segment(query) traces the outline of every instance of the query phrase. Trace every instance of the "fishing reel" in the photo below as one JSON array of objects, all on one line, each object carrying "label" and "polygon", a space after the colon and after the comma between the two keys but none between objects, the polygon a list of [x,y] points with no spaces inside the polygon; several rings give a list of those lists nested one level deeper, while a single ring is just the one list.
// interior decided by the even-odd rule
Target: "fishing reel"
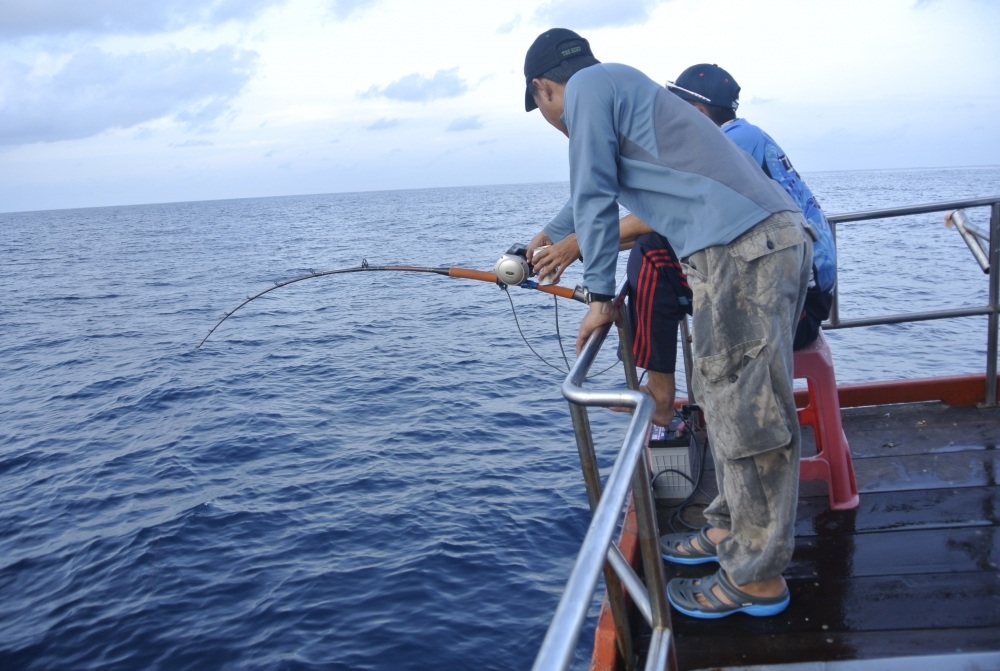
[{"label": "fishing reel", "polygon": [[500,283],[508,285],[519,285],[534,274],[533,268],[527,259],[525,245],[515,244],[504,254],[498,260],[494,266],[493,271]]}]

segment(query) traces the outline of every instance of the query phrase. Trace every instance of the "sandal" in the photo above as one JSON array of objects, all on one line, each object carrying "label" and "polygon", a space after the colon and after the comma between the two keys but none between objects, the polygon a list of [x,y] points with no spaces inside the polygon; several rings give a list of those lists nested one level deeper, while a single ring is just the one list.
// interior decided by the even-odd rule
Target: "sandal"
[{"label": "sandal", "polygon": [[[680,612],[689,616],[702,619],[717,619],[739,612],[758,617],[773,616],[785,610],[790,602],[790,596],[787,586],[782,594],[776,597],[761,597],[749,595],[738,588],[721,569],[714,574],[698,579],[675,578],[668,583],[666,591],[669,602]],[[713,589],[718,584],[721,593],[733,604],[725,603],[714,594]],[[700,593],[711,604],[707,607],[696,599]]]},{"label": "sandal", "polygon": [[[685,533],[668,534],[660,537],[659,543],[662,557],[668,561],[681,564],[692,565],[718,561],[717,546],[707,537],[707,530],[712,527],[705,526],[697,534]],[[701,549],[693,545],[694,538],[697,538]]]}]

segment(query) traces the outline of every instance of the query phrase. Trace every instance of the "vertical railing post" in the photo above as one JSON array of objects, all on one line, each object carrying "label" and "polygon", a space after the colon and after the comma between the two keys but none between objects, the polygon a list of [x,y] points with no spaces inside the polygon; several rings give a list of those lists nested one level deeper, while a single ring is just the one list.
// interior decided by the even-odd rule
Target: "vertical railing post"
[{"label": "vertical railing post", "polygon": [[[651,626],[654,631],[668,632],[672,631],[669,605],[666,595],[666,577],[659,547],[659,532],[656,517],[655,500],[652,490],[651,477],[645,453],[637,465],[633,478],[632,494],[636,510],[640,550],[647,590],[649,594],[652,618]],[[673,646],[669,646],[668,655],[670,669],[676,669],[676,656]],[[653,656],[655,651],[651,649],[648,654]],[[669,644],[669,638],[664,640],[665,645]]]},{"label": "vertical railing post", "polygon": [[688,403],[692,405],[698,402],[692,387],[692,379],[694,364],[693,358],[691,334],[687,316],[685,314],[680,321],[680,335],[685,371],[685,379]]},{"label": "vertical railing post", "polygon": [[990,262],[989,285],[989,304],[987,346],[985,406],[997,406],[998,327],[1000,327],[1000,203],[994,202],[991,206],[989,258]]},{"label": "vertical railing post", "polygon": [[639,381],[632,350],[633,335],[629,320],[624,317],[623,313],[626,308],[623,304],[619,309],[619,318],[617,322],[619,338],[619,356],[623,364],[626,384],[629,389],[638,390],[639,386]]},{"label": "vertical railing post", "polygon": [[[591,513],[595,512],[601,498],[602,490],[599,467],[594,446],[593,436],[586,407],[569,402],[570,415],[574,426],[578,450]],[[633,671],[635,656],[625,591],[615,571],[606,564],[603,570],[609,606],[615,623],[617,645],[627,671]],[[629,367],[626,362],[626,376]],[[633,363],[632,370],[634,377],[635,371]]]},{"label": "vertical railing post", "polygon": [[[666,632],[665,636],[656,638],[663,642],[670,669],[676,669],[676,655],[670,638],[671,626],[669,604],[666,598],[666,578],[658,544],[659,532],[657,523],[655,498],[652,491],[652,481],[649,466],[648,453],[645,449],[635,471],[632,489],[643,568],[650,600],[652,619],[651,625],[654,631]],[[629,321],[619,314],[618,326],[619,338],[619,355],[624,365],[625,378],[629,389],[639,390],[639,382],[632,351],[633,336]],[[686,334],[687,322],[684,318],[682,325]],[[654,655],[656,649],[652,647],[647,654]],[[685,353],[685,361],[690,357],[689,348]],[[631,666],[631,658],[626,657],[626,665]],[[615,613],[616,629],[618,617]]]},{"label": "vertical railing post", "polygon": [[[839,312],[839,292],[836,287],[837,285],[835,284],[834,292],[830,315],[828,321],[830,325],[835,326],[840,323]],[[837,225],[835,221],[829,221],[832,237],[834,244],[834,248],[836,248],[837,230]]]},{"label": "vertical railing post", "polygon": [[[575,431],[583,476],[587,492],[590,509],[593,515],[601,498],[602,486],[587,410],[585,406],[569,403],[570,412]],[[628,671],[633,671],[635,656],[632,641],[632,636],[624,590],[614,570],[606,564],[603,571],[609,604],[615,625],[618,649]]]}]

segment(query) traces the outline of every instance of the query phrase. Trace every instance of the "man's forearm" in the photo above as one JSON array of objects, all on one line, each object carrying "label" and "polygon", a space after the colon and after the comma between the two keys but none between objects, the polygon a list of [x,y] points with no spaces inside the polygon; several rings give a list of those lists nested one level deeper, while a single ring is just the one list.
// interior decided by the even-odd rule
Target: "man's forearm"
[{"label": "man's forearm", "polygon": [[640,220],[636,215],[629,213],[619,221],[619,231],[620,249],[622,250],[631,248],[637,238],[643,234],[653,232],[653,229]]}]

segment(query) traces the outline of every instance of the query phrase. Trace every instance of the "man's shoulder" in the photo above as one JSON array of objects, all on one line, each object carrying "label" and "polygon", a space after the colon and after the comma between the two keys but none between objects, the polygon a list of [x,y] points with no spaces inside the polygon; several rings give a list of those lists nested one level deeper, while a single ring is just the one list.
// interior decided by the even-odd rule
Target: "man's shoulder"
[{"label": "man's shoulder", "polygon": [[589,86],[603,82],[619,84],[629,84],[633,83],[643,85],[656,84],[648,76],[634,67],[618,63],[599,63],[583,69],[574,74],[570,81],[579,84],[585,83]]},{"label": "man's shoulder", "polygon": [[721,127],[724,132],[735,144],[755,158],[759,162],[763,162],[764,158],[763,152],[766,146],[774,142],[763,130],[741,118],[725,124]]},{"label": "man's shoulder", "polygon": [[737,118],[725,124],[721,128],[726,134],[732,136],[754,136],[761,137],[765,135],[762,129],[743,118]]},{"label": "man's shoulder", "polygon": [[613,63],[599,63],[583,69],[574,74],[566,85],[565,101],[567,116],[578,118],[586,110],[616,106],[627,100],[631,105],[640,100],[646,100],[655,95],[657,84],[639,70],[629,66]]}]

